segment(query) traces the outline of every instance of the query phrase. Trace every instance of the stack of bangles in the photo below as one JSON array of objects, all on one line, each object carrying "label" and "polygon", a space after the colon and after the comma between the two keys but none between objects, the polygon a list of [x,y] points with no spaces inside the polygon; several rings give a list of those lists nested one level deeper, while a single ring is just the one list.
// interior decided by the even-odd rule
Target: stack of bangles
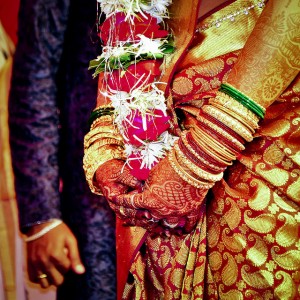
[{"label": "stack of bangles", "polygon": [[120,159],[125,160],[123,139],[113,121],[113,115],[114,111],[112,107],[107,106],[103,106],[95,109],[91,114],[89,119],[90,131],[85,135],[84,142],[84,151],[83,166],[88,184],[93,193],[103,195],[100,189],[94,185],[94,175],[98,168],[104,163],[112,159]]},{"label": "stack of bangles", "polygon": [[223,177],[223,173],[227,166],[231,165],[241,151],[244,150],[244,143],[249,142],[253,140],[253,135],[258,128],[258,124],[259,120],[264,118],[265,113],[265,109],[248,97],[243,94],[232,86],[227,84],[222,84],[215,98],[210,99],[209,105],[204,105],[197,117],[198,125],[194,125],[188,130],[183,131],[179,139],[175,144],[174,148],[169,152],[168,158],[172,167],[181,178],[190,184],[197,188],[209,189],[218,181]]}]

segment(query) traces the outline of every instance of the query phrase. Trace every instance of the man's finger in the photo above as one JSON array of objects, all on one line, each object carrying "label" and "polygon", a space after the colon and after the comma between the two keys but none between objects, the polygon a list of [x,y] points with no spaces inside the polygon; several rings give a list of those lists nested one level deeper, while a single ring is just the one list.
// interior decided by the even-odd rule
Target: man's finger
[{"label": "man's finger", "polygon": [[49,283],[53,285],[58,286],[62,284],[64,280],[64,277],[62,273],[58,270],[56,266],[52,265],[47,271],[47,279]]},{"label": "man's finger", "polygon": [[65,250],[66,249],[63,245],[62,247],[58,248],[52,250],[51,255],[50,253],[49,258],[51,262],[61,274],[65,274],[70,268],[71,264],[69,257]]},{"label": "man's finger", "polygon": [[38,272],[38,276],[37,274],[36,277],[37,283],[39,283],[41,287],[45,289],[49,287],[50,285],[48,278],[48,275],[46,273]]},{"label": "man's finger", "polygon": [[71,268],[74,272],[78,274],[82,274],[85,272],[85,268],[81,261],[80,257],[77,243],[75,239],[68,239],[66,243],[66,246],[68,250],[69,257],[71,264]]}]

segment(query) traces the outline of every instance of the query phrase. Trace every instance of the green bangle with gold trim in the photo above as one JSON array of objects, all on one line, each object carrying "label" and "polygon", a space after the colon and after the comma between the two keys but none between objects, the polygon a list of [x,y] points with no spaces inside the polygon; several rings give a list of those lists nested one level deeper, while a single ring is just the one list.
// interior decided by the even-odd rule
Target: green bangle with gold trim
[{"label": "green bangle with gold trim", "polygon": [[99,107],[97,108],[91,112],[88,122],[90,128],[92,124],[96,119],[105,115],[110,115],[114,114],[114,108],[112,107]]},{"label": "green bangle with gold trim", "polygon": [[265,108],[264,108],[242,93],[232,86],[226,83],[222,83],[219,89],[219,91],[224,93],[231,97],[235,100],[242,104],[245,107],[251,111],[257,116],[262,119],[264,118],[265,112]]}]

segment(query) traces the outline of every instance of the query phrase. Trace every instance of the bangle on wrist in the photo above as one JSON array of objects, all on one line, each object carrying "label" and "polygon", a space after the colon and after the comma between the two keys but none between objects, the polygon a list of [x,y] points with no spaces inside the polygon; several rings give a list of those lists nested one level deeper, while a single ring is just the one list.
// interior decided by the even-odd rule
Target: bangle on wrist
[{"label": "bangle on wrist", "polygon": [[260,105],[251,99],[235,88],[229,84],[227,83],[222,83],[219,90],[220,91],[228,95],[240,103],[245,107],[248,109],[257,116],[262,119],[264,118],[265,112],[265,108]]},{"label": "bangle on wrist", "polygon": [[99,107],[92,111],[89,118],[88,122],[90,127],[92,127],[91,126],[95,120],[103,116],[109,115],[113,115],[114,113],[114,108],[110,106],[102,106],[104,107]]},{"label": "bangle on wrist", "polygon": [[28,237],[25,237],[24,240],[26,242],[28,242],[36,240],[44,235],[62,223],[62,220],[58,219],[52,219],[50,224],[45,227],[38,232]]}]

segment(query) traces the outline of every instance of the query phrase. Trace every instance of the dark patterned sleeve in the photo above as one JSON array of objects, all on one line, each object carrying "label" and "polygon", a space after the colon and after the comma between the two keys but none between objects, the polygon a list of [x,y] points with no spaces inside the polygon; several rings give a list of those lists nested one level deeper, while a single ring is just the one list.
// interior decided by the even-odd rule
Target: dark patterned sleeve
[{"label": "dark patterned sleeve", "polygon": [[69,7],[69,0],[20,0],[18,35],[18,41],[14,58],[9,107],[10,140],[20,223],[21,230],[25,231],[27,227],[54,218],[60,218],[59,174],[58,161],[59,133],[59,113],[56,101],[56,76],[63,48],[64,33],[66,29]]}]

